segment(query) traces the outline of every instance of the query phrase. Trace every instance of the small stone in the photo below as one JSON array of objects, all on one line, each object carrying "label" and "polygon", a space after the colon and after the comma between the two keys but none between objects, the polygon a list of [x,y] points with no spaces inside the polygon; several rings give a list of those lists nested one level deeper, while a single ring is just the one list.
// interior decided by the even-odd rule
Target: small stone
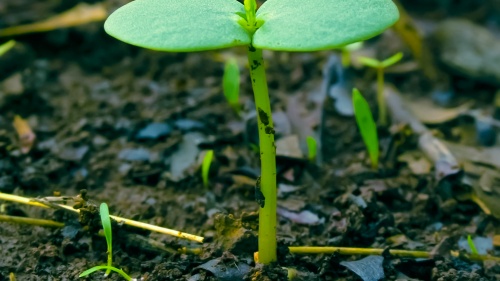
[{"label": "small stone", "polygon": [[171,133],[172,129],[168,124],[164,123],[151,123],[137,133],[136,138],[140,140],[153,139],[155,139],[166,136]]},{"label": "small stone", "polygon": [[473,79],[493,84],[500,85],[500,39],[497,39],[490,31],[483,27],[467,20],[457,19],[451,19],[443,22],[438,26],[433,36],[436,43],[437,43],[438,55],[441,62],[453,71],[457,73]]}]

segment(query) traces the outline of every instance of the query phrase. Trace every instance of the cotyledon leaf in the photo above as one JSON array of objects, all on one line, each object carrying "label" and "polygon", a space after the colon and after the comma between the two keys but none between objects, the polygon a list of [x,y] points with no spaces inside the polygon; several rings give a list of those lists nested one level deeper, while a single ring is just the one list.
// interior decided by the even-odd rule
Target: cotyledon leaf
[{"label": "cotyledon leaf", "polygon": [[392,0],[271,0],[267,0],[257,11],[257,19],[265,22],[255,33],[253,39],[253,45],[257,48],[288,51],[314,51],[335,48],[358,41],[364,40],[379,34],[398,20],[400,14]]},{"label": "cotyledon leaf", "polygon": [[242,19],[237,13],[245,15],[244,6],[235,0],[136,0],[115,11],[106,21],[104,27],[107,33],[116,38],[130,44],[154,50],[179,52],[202,51],[250,44],[251,40],[248,32],[237,21]]}]

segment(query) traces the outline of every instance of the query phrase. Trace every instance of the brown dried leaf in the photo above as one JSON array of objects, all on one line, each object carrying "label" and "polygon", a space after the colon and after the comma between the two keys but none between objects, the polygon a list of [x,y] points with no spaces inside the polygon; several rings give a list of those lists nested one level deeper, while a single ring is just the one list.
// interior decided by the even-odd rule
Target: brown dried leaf
[{"label": "brown dried leaf", "polygon": [[10,27],[0,30],[0,37],[12,36],[30,33],[45,32],[57,29],[71,27],[97,21],[102,21],[109,15],[102,2],[91,5],[85,3],[81,3],[69,10],[45,20],[35,23]]}]

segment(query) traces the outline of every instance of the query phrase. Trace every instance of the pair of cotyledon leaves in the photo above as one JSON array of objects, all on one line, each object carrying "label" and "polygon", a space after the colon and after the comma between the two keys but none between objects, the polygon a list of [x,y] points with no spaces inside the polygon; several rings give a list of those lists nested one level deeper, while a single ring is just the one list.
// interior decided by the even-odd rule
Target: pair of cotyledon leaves
[{"label": "pair of cotyledon leaves", "polygon": [[107,33],[127,43],[155,50],[178,52],[200,51],[252,44],[255,48],[290,51],[314,51],[334,48],[375,36],[393,24],[399,17],[398,11],[392,0],[268,0],[257,10],[256,19],[263,21],[263,25],[252,35],[237,22],[242,19],[238,14],[245,15],[244,5],[234,0],[135,0],[114,12],[106,21],[105,28]]}]

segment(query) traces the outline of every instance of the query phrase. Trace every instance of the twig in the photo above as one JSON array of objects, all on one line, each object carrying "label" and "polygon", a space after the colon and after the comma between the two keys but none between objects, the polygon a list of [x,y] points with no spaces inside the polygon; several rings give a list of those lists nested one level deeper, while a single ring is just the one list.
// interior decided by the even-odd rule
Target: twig
[{"label": "twig", "polygon": [[25,224],[48,227],[57,227],[59,228],[64,226],[64,223],[56,222],[56,221],[40,219],[23,217],[15,216],[0,215],[0,221],[4,222],[8,222],[24,224]]},{"label": "twig", "polygon": [[[110,215],[110,218],[120,223],[156,232],[173,236],[180,238],[189,240],[194,241],[199,243],[203,243],[204,237],[198,236],[192,234],[184,233],[180,231],[170,229],[136,221],[116,216]],[[50,206],[34,199],[32,199],[20,196],[3,193],[0,192],[0,199],[13,202],[39,207],[49,208],[54,207],[61,208],[73,212],[78,213],[81,211],[79,210],[67,205],[57,204],[51,203]]]}]

